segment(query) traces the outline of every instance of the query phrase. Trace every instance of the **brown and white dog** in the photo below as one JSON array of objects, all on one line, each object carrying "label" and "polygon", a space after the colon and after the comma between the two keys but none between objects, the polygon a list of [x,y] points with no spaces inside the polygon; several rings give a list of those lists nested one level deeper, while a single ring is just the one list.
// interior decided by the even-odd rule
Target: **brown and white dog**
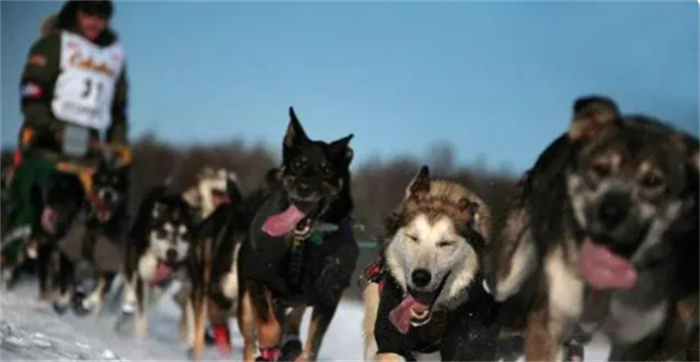
[{"label": "brown and white dog", "polygon": [[487,285],[498,301],[527,296],[532,304],[527,331],[526,360],[561,360],[579,357],[565,346],[580,336],[602,331],[612,343],[610,360],[666,359],[684,349],[691,333],[697,337],[697,323],[687,316],[697,312],[698,218],[698,141],[650,117],[621,114],[613,101],[604,97],[593,96],[578,99],[574,105],[573,119],[569,131],[555,141],[545,150],[520,186],[519,195],[511,206],[509,224],[494,240],[494,251]]}]

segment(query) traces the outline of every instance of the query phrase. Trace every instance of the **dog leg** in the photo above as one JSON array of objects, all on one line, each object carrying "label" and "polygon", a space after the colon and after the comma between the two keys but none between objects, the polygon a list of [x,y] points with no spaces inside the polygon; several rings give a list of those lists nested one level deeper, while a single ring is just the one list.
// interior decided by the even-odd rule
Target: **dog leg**
[{"label": "dog leg", "polygon": [[139,276],[137,276],[136,281],[136,297],[137,301],[136,322],[135,326],[136,328],[136,336],[142,338],[146,338],[148,334],[148,330],[147,309],[150,289],[146,282]]},{"label": "dog leg", "polygon": [[66,312],[69,308],[72,295],[73,287],[72,282],[74,267],[73,263],[62,253],[59,252],[59,261],[58,263],[59,267],[57,275],[58,293],[58,299],[57,297],[52,306],[57,313],[62,314]]},{"label": "dog leg", "polygon": [[303,317],[306,310],[306,306],[297,306],[292,308],[289,314],[286,314],[283,328],[284,330],[281,355],[280,360],[289,361],[296,359],[302,352],[303,347],[300,340],[300,328]]},{"label": "dog leg", "polygon": [[211,298],[207,297],[207,308],[210,322],[213,329],[216,346],[222,355],[226,356],[231,354],[232,351],[230,335],[228,305],[221,305]]},{"label": "dog leg", "polygon": [[579,318],[582,311],[584,285],[582,281],[569,270],[563,255],[563,248],[558,248],[545,258],[545,274],[547,289],[546,301],[540,300],[537,307],[533,308],[529,316],[527,337],[526,356],[526,361],[562,361],[564,357],[563,343],[573,336],[575,323]]},{"label": "dog leg", "polygon": [[[275,306],[272,299],[272,292],[266,287],[262,287],[263,298],[256,298],[256,302],[253,303],[253,309],[261,356],[265,360],[276,360],[279,356],[282,333],[282,328],[275,312]],[[264,303],[264,305],[259,305],[259,303]]]},{"label": "dog leg", "polygon": [[324,305],[314,306],[311,320],[309,326],[307,337],[304,347],[304,352],[295,360],[300,362],[309,361],[316,361],[320,350],[323,339],[337,308],[339,300],[329,305]]},{"label": "dog leg", "polygon": [[104,277],[100,277],[96,286],[92,292],[82,300],[82,307],[86,309],[92,309],[92,313],[93,317],[98,318],[101,312],[102,303],[105,292],[103,291],[106,287],[106,281]]},{"label": "dog leg", "polygon": [[[173,294],[172,299],[178,306],[181,312],[181,316],[179,326],[179,336],[181,340],[191,342],[188,336],[188,328],[190,328],[188,325],[188,313],[189,313],[188,309],[193,308],[191,297],[192,292],[188,285],[183,283],[180,287],[177,292]],[[192,321],[194,321],[194,313],[192,309]],[[191,347],[194,346],[190,343],[189,346]]]},{"label": "dog leg", "polygon": [[367,361],[372,360],[378,349],[374,333],[374,329],[377,317],[379,305],[379,283],[370,282],[366,287],[362,295],[364,311],[363,321],[362,321],[364,349],[364,359]]},{"label": "dog leg", "polygon": [[205,335],[206,323],[208,319],[208,307],[207,302],[209,298],[209,290],[208,286],[210,282],[211,272],[211,265],[213,249],[212,242],[204,242],[199,244],[196,250],[196,257],[200,264],[200,269],[191,277],[198,282],[193,286],[191,295],[193,299],[194,313],[194,342],[192,346],[192,353],[196,359],[200,359],[205,347]]},{"label": "dog leg", "polygon": [[192,346],[192,352],[195,359],[198,360],[200,359],[205,347],[204,343],[205,341],[205,334],[206,324],[208,312],[206,302],[206,298],[202,298],[200,301],[199,299],[195,305],[194,303],[194,338]]},{"label": "dog leg", "polygon": [[379,362],[405,362],[406,360],[405,358],[400,355],[392,353],[380,353],[375,356],[374,361]]},{"label": "dog leg", "polygon": [[123,282],[124,290],[122,312],[127,313],[132,313],[134,308],[138,302],[137,300],[136,283],[137,276],[135,275],[126,275]]},{"label": "dog leg", "polygon": [[250,292],[247,288],[243,293],[238,304],[238,312],[237,319],[240,331],[244,339],[243,357],[243,361],[248,362],[254,361],[255,345],[255,323],[254,312]]},{"label": "dog leg", "polygon": [[185,303],[185,311],[183,320],[184,322],[184,330],[181,330],[181,337],[187,341],[188,345],[192,348],[194,347],[195,337],[196,333],[195,328],[195,311],[194,306],[192,300],[188,299]]},{"label": "dog leg", "polygon": [[[39,289],[39,301],[46,301],[50,300],[49,285],[49,271],[53,262],[53,248],[47,243],[39,246],[39,250],[37,262]],[[59,273],[63,272],[60,268]],[[19,267],[22,264],[18,263]]]}]

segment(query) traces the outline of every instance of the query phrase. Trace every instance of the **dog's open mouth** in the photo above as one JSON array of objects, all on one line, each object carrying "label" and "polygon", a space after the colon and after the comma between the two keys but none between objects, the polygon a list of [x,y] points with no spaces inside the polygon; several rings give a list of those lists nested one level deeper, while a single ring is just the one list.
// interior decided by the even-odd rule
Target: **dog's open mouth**
[{"label": "dog's open mouth", "polygon": [[112,213],[110,209],[98,209],[96,212],[97,219],[103,222],[109,221],[111,217]]},{"label": "dog's open mouth", "polygon": [[225,190],[219,189],[215,189],[211,191],[211,196],[213,204],[214,207],[217,208],[222,205],[227,204],[231,202],[230,198],[228,194]]},{"label": "dog's open mouth", "polygon": [[298,236],[308,236],[312,230],[313,222],[319,208],[317,204],[294,202],[285,210],[268,218],[263,225],[262,230],[271,236],[276,237],[281,237],[293,232]]},{"label": "dog's open mouth", "polygon": [[101,222],[106,222],[110,220],[112,216],[113,212],[112,211],[115,206],[111,203],[105,201],[94,193],[89,193],[87,197],[89,201],[93,206],[96,218]]},{"label": "dog's open mouth", "polygon": [[41,219],[41,225],[44,231],[50,234],[54,234],[56,231],[56,227],[58,216],[57,212],[53,207],[47,206],[42,210]]},{"label": "dog's open mouth", "polygon": [[392,310],[389,315],[389,319],[401,334],[407,334],[411,326],[418,327],[428,324],[431,320],[433,304],[443,289],[450,273],[447,273],[443,278],[439,286],[434,291],[428,292],[424,292],[409,290],[408,294],[397,307]]},{"label": "dog's open mouth", "polygon": [[414,303],[410,310],[410,319],[411,325],[415,327],[427,324],[430,320],[431,316],[431,310],[432,304],[439,291],[429,293],[423,292],[410,292],[411,296],[416,303]]},{"label": "dog's open mouth", "polygon": [[628,259],[622,257],[612,252],[608,247],[596,243],[588,236],[581,246],[579,258],[579,266],[581,274],[585,281],[591,286],[596,289],[630,289],[636,284],[638,276],[637,270]]}]

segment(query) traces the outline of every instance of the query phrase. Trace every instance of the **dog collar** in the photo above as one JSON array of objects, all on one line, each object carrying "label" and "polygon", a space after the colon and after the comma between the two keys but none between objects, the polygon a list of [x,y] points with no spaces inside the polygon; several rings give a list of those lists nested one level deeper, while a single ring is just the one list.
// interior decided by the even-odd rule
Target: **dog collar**
[{"label": "dog collar", "polygon": [[90,192],[86,195],[88,200],[96,209],[101,211],[110,209],[109,208],[109,206],[104,203],[99,197],[92,192]]},{"label": "dog collar", "polygon": [[313,231],[308,237],[307,239],[312,243],[316,245],[321,245],[323,242],[324,241],[322,233],[319,231]]}]

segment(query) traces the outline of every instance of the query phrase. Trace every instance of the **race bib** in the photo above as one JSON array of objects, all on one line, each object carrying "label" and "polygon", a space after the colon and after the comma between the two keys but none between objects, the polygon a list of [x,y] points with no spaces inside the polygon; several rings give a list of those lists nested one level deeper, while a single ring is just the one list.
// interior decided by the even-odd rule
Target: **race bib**
[{"label": "race bib", "polygon": [[51,110],[58,119],[81,126],[101,130],[107,128],[111,122],[111,107],[117,80],[123,68],[123,50],[118,43],[108,47],[102,48],[73,33],[63,31],[61,37],[61,72],[56,82]]}]

